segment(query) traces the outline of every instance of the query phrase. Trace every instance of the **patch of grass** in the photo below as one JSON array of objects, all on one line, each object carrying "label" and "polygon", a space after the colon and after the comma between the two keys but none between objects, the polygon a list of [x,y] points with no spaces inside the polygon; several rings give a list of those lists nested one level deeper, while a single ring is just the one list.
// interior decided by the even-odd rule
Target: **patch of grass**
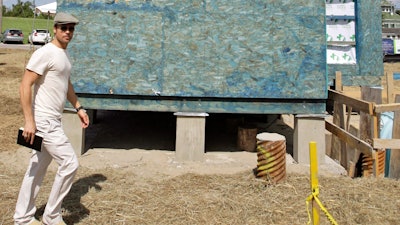
[{"label": "patch of grass", "polygon": [[24,37],[24,43],[28,43],[28,37],[30,33],[33,29],[48,29],[50,32],[52,37],[53,35],[53,19],[50,18],[49,20],[45,19],[24,18],[14,17],[3,17],[2,26],[2,33],[5,29],[12,28],[20,29],[23,31]]}]

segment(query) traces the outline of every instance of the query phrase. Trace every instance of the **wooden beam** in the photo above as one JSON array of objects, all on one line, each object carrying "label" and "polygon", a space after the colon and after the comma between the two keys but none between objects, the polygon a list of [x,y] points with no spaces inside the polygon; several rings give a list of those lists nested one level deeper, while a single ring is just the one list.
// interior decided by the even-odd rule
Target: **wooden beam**
[{"label": "wooden beam", "polygon": [[373,141],[373,148],[376,149],[390,149],[394,150],[396,149],[400,149],[400,139],[384,139],[374,138]]},{"label": "wooden beam", "polygon": [[340,71],[336,71],[335,74],[335,90],[338,91],[342,92],[343,91],[342,78],[342,73]]},{"label": "wooden beam", "polygon": [[[400,149],[400,147],[395,147],[397,148],[392,148],[390,152],[390,158],[389,173],[389,177],[399,179],[400,177],[400,151],[397,151],[397,149]],[[393,126],[392,135],[392,139],[399,139],[400,137],[400,111],[395,111],[394,113]],[[400,95],[396,95],[394,100],[396,103],[400,103]]]},{"label": "wooden beam", "polygon": [[387,103],[389,104],[394,102],[395,101],[394,96],[394,86],[393,71],[391,71],[386,73],[386,77],[387,93]]},{"label": "wooden beam", "polygon": [[352,111],[352,107],[347,107],[347,116],[345,130],[348,131],[349,131],[350,127],[351,115]]},{"label": "wooden beam", "polygon": [[370,154],[372,158],[375,158],[375,152],[371,145],[364,141],[358,138],[350,133],[339,127],[334,124],[330,123],[329,121],[325,121],[325,128],[334,135],[338,137],[348,144],[350,146],[357,149],[361,152],[369,156]]},{"label": "wooden beam", "polygon": [[362,111],[368,114],[373,115],[374,111],[374,103],[366,101],[353,98],[334,90],[328,90],[328,99],[344,104],[351,107],[355,110]]},{"label": "wooden beam", "polygon": [[[349,177],[354,178],[358,172],[359,168],[356,168],[356,164],[358,161],[360,157],[360,151],[359,151],[355,148],[351,147],[350,145],[346,145],[346,151],[348,160],[347,165],[348,163],[348,173]],[[349,129],[345,131],[347,131],[351,134],[356,137],[359,137],[359,129],[352,125],[350,125]]]},{"label": "wooden beam", "polygon": [[[372,115],[364,112],[360,112],[360,139],[372,144],[372,138],[379,138],[379,125],[378,120],[379,114],[374,114]],[[361,96],[362,100],[370,102],[374,104],[382,104],[382,87],[377,87],[361,86]],[[382,157],[378,157],[378,152],[373,160],[372,159],[364,158],[365,161],[372,161],[371,166],[370,164],[365,168],[363,168],[363,176],[366,177],[372,174],[376,177],[381,176],[381,172],[378,168],[385,162],[381,161]]]},{"label": "wooden beam", "polygon": [[[378,104],[382,104],[382,92],[383,88],[379,87],[373,87],[363,86],[361,87],[362,95],[362,99],[369,102],[374,103],[373,107],[374,106]],[[375,113],[371,116],[367,115],[367,117],[369,117],[371,123],[370,126],[364,127],[367,129],[371,130],[372,133],[367,137],[371,140],[374,138],[378,138],[380,133],[379,118],[380,117],[379,113]],[[360,124],[360,129],[362,132],[363,126],[362,128]]]},{"label": "wooden beam", "polygon": [[[347,170],[347,164],[346,143],[342,140],[336,136],[332,136],[332,146],[331,153],[333,157],[334,155],[334,159],[338,160],[343,167]],[[345,128],[344,109],[345,108],[344,104],[335,101],[334,106],[333,123],[341,128]],[[343,91],[342,78],[342,74],[340,71],[336,71],[335,76],[336,74],[335,85],[335,90],[340,92],[341,94]]]},{"label": "wooden beam", "polygon": [[[347,170],[347,159],[343,158],[347,154],[343,154],[346,145],[345,142],[336,136],[332,136],[331,149],[331,153],[330,157],[335,160],[339,161],[342,166]],[[339,127],[344,129],[345,127],[344,114],[344,105],[340,103],[335,101],[334,104],[333,120],[332,122]]]},{"label": "wooden beam", "polygon": [[386,104],[374,105],[374,112],[377,113],[387,112],[394,111],[400,111],[400,103],[389,103],[391,104]]}]

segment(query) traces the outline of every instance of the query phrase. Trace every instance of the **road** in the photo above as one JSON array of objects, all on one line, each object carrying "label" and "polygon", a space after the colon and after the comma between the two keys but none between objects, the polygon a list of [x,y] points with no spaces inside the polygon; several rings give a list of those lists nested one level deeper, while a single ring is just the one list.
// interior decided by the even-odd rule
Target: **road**
[{"label": "road", "polygon": [[37,48],[41,47],[41,45],[37,45],[23,44],[8,44],[0,43],[0,48],[17,49],[26,50],[28,50],[32,48],[38,49]]}]

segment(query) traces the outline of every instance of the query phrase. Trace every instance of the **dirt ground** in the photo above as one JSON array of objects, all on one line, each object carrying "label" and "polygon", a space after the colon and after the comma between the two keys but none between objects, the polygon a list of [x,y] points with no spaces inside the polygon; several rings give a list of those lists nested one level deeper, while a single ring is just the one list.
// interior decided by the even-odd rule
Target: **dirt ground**
[{"label": "dirt ground", "polygon": [[[255,178],[253,170],[257,167],[257,153],[236,150],[236,133],[229,130],[221,115],[217,116],[211,115],[207,121],[206,134],[206,151],[203,162],[176,162],[174,153],[175,133],[175,118],[172,113],[154,113],[99,111],[96,122],[88,128],[86,137],[88,151],[79,158],[81,166],[71,190],[63,204],[63,218],[69,224],[266,224],[305,224],[310,221],[305,200],[311,193],[309,181],[309,166],[296,164],[289,154],[286,155],[286,180],[275,185],[267,180]],[[385,178],[360,178],[352,179],[346,176],[346,172],[328,157],[325,164],[321,166],[319,177],[320,189],[319,198],[337,224],[399,224],[400,220],[397,215],[400,209],[399,181]],[[15,144],[17,129],[24,124],[19,101],[18,87],[26,63],[32,51],[5,49],[0,49],[0,114],[0,225],[13,224],[12,217],[20,184],[30,156],[30,151]],[[57,168],[55,164],[51,164],[36,203],[38,209],[36,216],[40,219]],[[265,131],[281,133],[287,137],[287,150],[290,154],[292,146],[291,140],[292,130],[286,120],[279,119],[262,124]],[[325,214],[321,211],[321,224],[330,224]],[[400,65],[390,64],[391,69],[400,71]]]}]

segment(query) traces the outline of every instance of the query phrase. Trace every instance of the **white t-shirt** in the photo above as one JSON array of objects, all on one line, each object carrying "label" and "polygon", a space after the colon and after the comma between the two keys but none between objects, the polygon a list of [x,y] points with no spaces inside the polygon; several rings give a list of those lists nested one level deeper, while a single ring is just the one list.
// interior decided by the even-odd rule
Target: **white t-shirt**
[{"label": "white t-shirt", "polygon": [[68,53],[65,49],[60,48],[51,43],[48,43],[34,52],[28,63],[26,68],[40,75],[40,78],[35,82],[34,89],[33,110],[35,117],[60,118],[62,114],[67,98],[68,84],[71,68],[71,64]]}]

